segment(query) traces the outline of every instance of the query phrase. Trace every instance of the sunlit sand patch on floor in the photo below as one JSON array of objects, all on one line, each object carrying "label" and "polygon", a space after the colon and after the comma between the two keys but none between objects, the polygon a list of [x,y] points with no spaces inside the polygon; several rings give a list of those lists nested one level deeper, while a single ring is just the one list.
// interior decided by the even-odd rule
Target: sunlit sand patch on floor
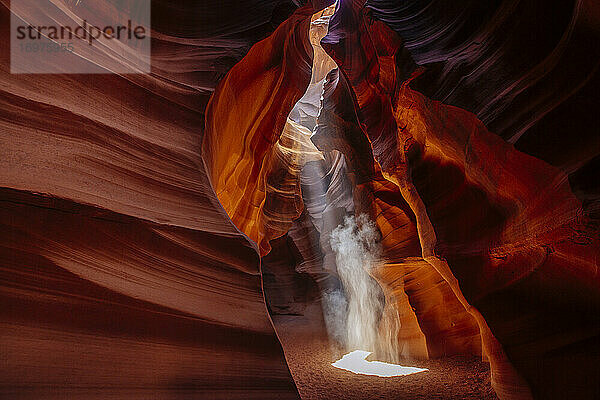
[{"label": "sunlit sand patch on floor", "polygon": [[345,355],[339,360],[331,364],[332,366],[358,374],[369,375],[373,375],[383,377],[387,377],[408,375],[428,371],[428,369],[413,367],[409,367],[377,361],[367,361],[366,359],[371,353],[371,352],[360,350],[356,350]]}]

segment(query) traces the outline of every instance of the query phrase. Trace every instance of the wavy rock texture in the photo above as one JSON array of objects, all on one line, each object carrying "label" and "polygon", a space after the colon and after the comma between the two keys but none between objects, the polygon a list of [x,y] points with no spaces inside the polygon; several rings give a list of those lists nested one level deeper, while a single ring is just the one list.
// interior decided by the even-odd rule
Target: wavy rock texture
[{"label": "wavy rock texture", "polygon": [[[2,34],[0,68],[0,170],[2,299],[1,338],[3,358],[0,391],[2,398],[140,398],[298,398],[297,392],[264,304],[257,246],[235,228],[215,196],[201,157],[205,105],[218,80],[256,41],[265,37],[294,9],[293,3],[267,2],[254,4],[191,2],[173,3],[154,1],[153,5],[153,73],[149,75],[10,75],[9,70],[9,20],[8,1],[0,6]],[[109,2],[93,2],[90,6],[101,13]],[[68,5],[77,14],[79,5]]]},{"label": "wavy rock texture", "polygon": [[232,398],[296,397],[294,385],[285,366],[280,347],[266,316],[258,277],[242,270],[258,260],[254,249],[247,247],[234,235],[223,235],[155,223],[66,200],[4,189],[2,193],[2,227],[0,256],[2,260],[2,339],[3,353],[2,396],[8,398],[195,398],[199,397]]},{"label": "wavy rock texture", "polygon": [[[2,223],[0,234],[3,370],[0,392],[6,398],[298,398],[266,310],[261,277],[262,256],[265,291],[272,289],[268,305],[272,312],[297,313],[317,297],[318,289],[337,285],[327,235],[350,213],[367,213],[379,227],[386,264],[374,274],[399,311],[403,355],[435,358],[456,353],[481,354],[491,362],[493,386],[501,398],[596,398],[600,294],[598,267],[598,165],[600,146],[597,129],[599,30],[598,4],[589,0],[544,3],[518,0],[463,1],[342,1],[327,32],[319,11],[327,4],[271,1],[152,1],[152,75],[9,75],[9,40],[0,44],[0,188]],[[9,38],[8,1],[2,0],[0,30]],[[104,67],[121,60],[109,46],[101,57]],[[94,13],[110,13],[108,2],[92,2]],[[321,109],[314,106],[324,84]],[[77,14],[76,2],[66,3]]]},{"label": "wavy rock texture", "polygon": [[[273,233],[265,226],[268,222],[263,220],[267,186],[279,184],[279,178],[267,183],[270,174],[287,173],[286,169],[278,169],[277,162],[289,162],[278,155],[276,145],[287,121],[287,117],[295,103],[301,98],[310,81],[312,52],[307,38],[312,8],[304,7],[287,20],[268,38],[255,45],[241,63],[237,64],[220,84],[207,109],[206,131],[203,147],[203,154],[206,158],[214,189],[222,205],[237,226],[260,246],[262,255],[269,251],[268,241],[284,234],[287,229],[280,229]],[[283,211],[282,222],[290,222],[299,215],[299,210]],[[282,193],[282,197],[294,197],[296,194],[293,187]]]},{"label": "wavy rock texture", "polygon": [[[395,294],[404,324],[409,355],[434,356],[455,352],[482,353],[491,361],[493,386],[501,398],[592,396],[596,389],[582,383],[593,379],[596,347],[591,345],[599,333],[599,284],[597,270],[598,246],[593,185],[584,186],[579,198],[572,193],[566,173],[580,170],[578,178],[586,182],[586,162],[599,154],[596,145],[568,161],[577,168],[565,172],[518,150],[487,129],[482,120],[496,128],[508,101],[512,108],[543,84],[550,93],[541,93],[524,108],[535,111],[527,117],[521,108],[500,135],[513,142],[525,135],[528,128],[555,109],[577,89],[565,90],[551,77],[566,65],[565,52],[574,46],[573,35],[594,24],[578,13],[590,3],[572,3],[572,17],[555,49],[540,61],[534,54],[523,63],[507,67],[513,60],[509,55],[518,45],[488,41],[478,54],[444,37],[442,29],[426,43],[404,41],[375,16],[399,31],[413,27],[398,15],[410,20],[440,12],[435,2],[421,11],[412,3],[394,8],[392,2],[374,2],[365,7],[359,2],[342,2],[321,44],[341,69],[329,74],[313,141],[329,161],[335,151],[343,153],[347,172],[354,197],[353,207],[342,206],[329,191],[344,179],[325,173],[334,166],[330,161],[310,174],[303,194],[312,226],[303,217],[291,237],[326,245],[327,226],[334,227],[351,208],[369,213],[382,232],[385,256],[390,260],[377,278]],[[480,29],[492,37],[513,20],[520,6],[530,11],[536,6],[512,2],[465,9],[465,17],[458,10],[447,31],[467,23],[470,13],[485,15]],[[440,61],[425,49],[438,38],[441,48],[450,41],[458,55],[443,65],[431,65],[425,71],[417,65]],[[316,249],[300,251],[317,275],[336,271]],[[443,96],[446,103],[462,105],[467,110],[435,101],[448,91],[446,77],[464,73],[463,56],[468,68],[479,68],[455,84],[457,94]],[[482,73],[504,68],[512,77],[524,74],[518,81],[489,85]],[[596,48],[581,46],[593,57],[576,88],[590,82],[597,65]],[[249,198],[259,191],[245,186],[228,198]],[[232,219],[239,227],[259,219],[234,214]],[[253,129],[244,131],[243,137],[257,141],[261,133]],[[459,31],[456,38],[472,42],[479,36]],[[487,83],[483,94],[496,96],[486,102],[477,97],[477,90]],[[225,175],[247,174],[253,168],[240,166]],[[307,203],[312,187],[321,186],[320,196]],[[254,143],[253,148],[267,147],[276,141],[270,136],[260,144]],[[256,126],[269,120],[255,110]],[[263,132],[282,131],[272,121]],[[588,131],[582,135],[589,144],[597,143]],[[490,58],[481,59],[492,48],[500,54]],[[290,109],[288,105],[279,109],[283,115]],[[424,17],[418,28],[431,22]],[[295,243],[298,249],[312,246]],[[249,165],[262,163],[261,157]]]},{"label": "wavy rock texture", "polygon": [[[391,295],[395,297],[401,320],[400,342],[404,348],[404,354],[415,357],[435,357],[459,353],[481,354],[481,341],[477,325],[452,293],[448,285],[435,270],[422,260],[414,214],[393,183],[384,178],[378,165],[374,162],[369,142],[362,132],[352,101],[350,89],[343,75],[333,70],[325,87],[322,109],[313,139],[319,148],[325,151],[337,148],[343,151],[349,165],[348,172],[354,183],[354,204],[358,213],[366,213],[375,221],[382,235],[381,242],[387,264],[376,277],[384,287],[388,287]],[[333,199],[332,204],[338,203]]]},{"label": "wavy rock texture", "polygon": [[[355,94],[367,135],[372,145],[374,158],[381,165],[384,176],[395,184],[415,215],[423,257],[445,280],[461,303],[476,318],[482,337],[484,350],[492,364],[492,382],[498,394],[503,398],[527,396],[528,383],[536,396],[555,396],[560,389],[576,394],[579,389],[572,383],[556,388],[551,377],[565,347],[585,341],[598,333],[598,319],[588,312],[598,310],[597,233],[582,212],[581,204],[571,192],[562,172],[534,158],[519,152],[488,131],[476,117],[468,112],[433,101],[410,89],[401,41],[394,36],[386,25],[369,19],[361,5],[344,3],[332,20],[329,33],[322,42],[346,76]],[[580,301],[567,295],[574,285],[587,294],[586,307],[575,317],[541,308],[547,291],[559,293],[572,306]],[[509,316],[503,306],[518,297],[517,293],[533,294],[527,305]],[[551,281],[546,288],[539,287],[538,274],[571,281],[560,289]],[[519,320],[533,330],[527,335],[508,327],[511,320]],[[532,359],[545,359],[549,366],[534,365]],[[584,374],[591,364],[589,359],[577,372]],[[522,350],[530,342],[541,343],[534,349]],[[350,31],[348,25],[358,28]]]}]

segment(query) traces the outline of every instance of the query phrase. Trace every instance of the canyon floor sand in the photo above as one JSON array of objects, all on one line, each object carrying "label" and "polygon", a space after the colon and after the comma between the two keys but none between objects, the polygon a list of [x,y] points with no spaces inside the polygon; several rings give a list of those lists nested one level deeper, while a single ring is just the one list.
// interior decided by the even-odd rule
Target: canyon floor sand
[{"label": "canyon floor sand", "polygon": [[349,400],[378,399],[412,400],[451,399],[475,399],[496,400],[497,398],[490,384],[489,365],[475,357],[457,356],[434,360],[401,360],[400,365],[428,368],[428,372],[405,376],[384,378],[375,376],[359,375],[333,367],[331,363],[337,360],[344,354],[343,350],[330,345],[326,334],[323,330],[318,318],[313,318],[314,312],[309,310],[306,316],[274,316],[273,318],[278,335],[282,343],[290,370],[303,400],[334,400],[345,399]]}]

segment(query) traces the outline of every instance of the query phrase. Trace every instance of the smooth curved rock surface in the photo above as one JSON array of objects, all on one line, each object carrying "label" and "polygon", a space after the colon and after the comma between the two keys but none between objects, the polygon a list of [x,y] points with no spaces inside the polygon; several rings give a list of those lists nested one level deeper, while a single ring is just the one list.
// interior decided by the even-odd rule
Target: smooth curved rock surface
[{"label": "smooth curved rock surface", "polygon": [[[376,220],[384,238],[384,250],[393,263],[419,258],[431,267],[418,273],[419,278],[440,283],[440,297],[449,296],[445,306],[453,312],[443,310],[433,315],[414,313],[420,324],[416,334],[429,340],[426,352],[445,353],[442,337],[454,338],[449,347],[461,352],[479,352],[479,337],[483,342],[482,351],[492,364],[492,382],[501,398],[551,397],[566,395],[589,395],[593,389],[583,387],[577,382],[591,379],[593,356],[584,361],[578,349],[576,358],[582,365],[569,364],[563,368],[565,379],[559,383],[553,378],[569,347],[583,345],[598,334],[598,291],[597,260],[598,252],[597,229],[579,200],[572,192],[564,172],[534,157],[520,152],[487,129],[477,116],[468,111],[432,100],[413,88],[412,84],[431,94],[431,87],[423,86],[430,76],[417,66],[403,41],[387,26],[373,17],[373,7],[363,7],[360,2],[343,2],[332,19],[328,35],[320,42],[343,72],[343,80],[332,72],[325,83],[324,110],[328,113],[327,99],[332,97],[334,105],[344,101],[332,81],[345,81],[352,100],[346,116],[320,115],[341,127],[342,137],[334,132],[321,133],[318,120],[314,142],[321,151],[341,151],[348,161],[356,207],[366,210]],[[544,309],[541,305],[548,301],[545,293],[562,293],[556,307],[578,307],[576,315]],[[511,306],[512,315],[503,306],[527,295],[524,306]],[[455,316],[448,327],[438,317],[444,314]],[[422,301],[421,293],[412,291],[412,305]],[[539,102],[538,118],[548,111]],[[254,192],[237,189],[239,198]],[[545,366],[534,365],[535,360],[546,360]],[[385,278],[391,282],[399,280],[392,274]],[[435,294],[429,293],[429,303],[435,303]],[[265,130],[270,134],[275,126],[272,122]],[[242,136],[256,137],[252,130]],[[512,136],[523,134],[516,127]],[[240,218],[247,225],[249,218]]]},{"label": "smooth curved rock surface", "polygon": [[[315,288],[335,285],[335,264],[324,253],[330,233],[347,213],[366,213],[376,222],[387,262],[375,276],[397,308],[403,326],[399,338],[406,356],[437,357],[458,353],[481,354],[491,361],[493,386],[501,398],[594,398],[600,394],[595,386],[600,328],[600,286],[598,271],[598,163],[600,152],[597,130],[599,43],[598,5],[591,0],[544,3],[520,0],[462,1],[343,1],[319,47],[323,29],[312,35],[308,27],[327,2],[172,2],[152,1],[152,75],[10,75],[8,40],[0,41],[0,172],[2,337],[4,368],[0,392],[8,398],[298,398],[267,311],[261,277],[261,256],[283,296],[270,304],[272,311],[301,313],[305,302],[312,301]],[[9,1],[0,1],[0,31],[9,38]],[[322,81],[325,87],[319,116],[313,104]],[[290,113],[309,87],[313,88],[295,115]],[[105,2],[93,3],[98,12],[106,12]],[[316,127],[311,139],[303,124]]]},{"label": "smooth curved rock surface", "polygon": [[[258,40],[266,36],[295,9],[275,1],[241,7],[237,4],[184,2],[177,5],[156,0],[153,6],[153,73],[148,75],[10,75],[8,1],[0,4],[1,29],[5,39],[0,43],[0,185],[2,297],[1,338],[3,356],[0,397],[17,399],[52,398],[104,399],[241,398],[299,398],[264,303],[258,248],[233,225],[214,194],[201,154],[205,106],[218,80]],[[102,10],[103,2],[94,2],[94,6]],[[207,23],[201,27],[196,22],[202,18]]]}]

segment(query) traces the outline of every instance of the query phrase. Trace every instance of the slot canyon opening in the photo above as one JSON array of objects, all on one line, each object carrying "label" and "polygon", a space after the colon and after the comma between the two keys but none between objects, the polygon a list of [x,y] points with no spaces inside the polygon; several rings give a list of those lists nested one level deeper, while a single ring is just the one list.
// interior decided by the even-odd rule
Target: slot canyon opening
[{"label": "slot canyon opening", "polygon": [[[262,399],[474,399],[529,400],[600,399],[600,140],[597,109],[600,102],[600,4],[597,0],[533,1],[340,0],[332,11],[333,0],[164,1],[112,0],[2,1],[4,35],[0,95],[2,168],[0,249],[2,365],[0,399]],[[63,52],[15,51],[14,26],[90,26],[93,20],[142,24],[148,34],[143,45],[104,39]],[[142,59],[150,61],[150,72],[125,73]],[[101,73],[75,73],[82,65]],[[135,17],[148,11],[148,25]]]},{"label": "slot canyon opening", "polygon": [[[519,151],[494,134],[471,112],[435,101],[410,86],[423,87],[427,74],[413,59],[400,37],[361,3],[348,0],[316,12],[308,5],[299,9],[233,67],[219,85],[208,104],[203,149],[215,194],[236,227],[255,243],[260,259],[264,299],[301,397],[308,399],[420,398],[473,399],[524,399],[561,389],[553,379],[554,366],[565,362],[564,370],[587,370],[560,352],[547,355],[555,346],[540,327],[552,325],[543,305],[554,289],[566,294],[570,289],[556,285],[540,291],[542,273],[567,277],[572,267],[594,281],[595,243],[569,260],[570,244],[582,241],[569,233],[579,206],[560,170]],[[384,377],[368,373],[371,367],[385,363],[423,370],[403,376]],[[511,325],[526,320],[537,328],[516,339]],[[592,234],[585,218],[580,218],[575,230],[581,238]],[[555,318],[551,329],[569,330],[571,320]],[[595,328],[581,319],[576,324],[587,327],[576,340],[586,340]],[[340,367],[352,359],[363,369],[358,374]],[[532,351],[549,360],[544,366],[532,364]],[[540,339],[546,345],[529,349],[528,342]],[[551,209],[562,211],[554,219],[546,218]],[[531,292],[544,298],[529,302]]]},{"label": "slot canyon opening", "polygon": [[[304,66],[296,64],[290,67],[311,72],[305,90],[294,104],[261,167],[264,198],[248,229],[260,225],[256,241],[261,251],[261,269],[265,301],[284,350],[289,367],[302,397],[307,399],[372,398],[429,398],[449,387],[456,398],[497,398],[490,385],[489,366],[482,358],[481,341],[477,324],[455,297],[446,283],[422,257],[414,215],[402,197],[374,166],[371,144],[362,132],[350,87],[337,65],[320,44],[336,11],[336,3],[312,15],[306,29],[313,55]],[[395,222],[406,226],[401,239],[383,229],[377,222],[383,210],[374,208],[379,206],[393,207]],[[416,306],[433,315],[429,330],[435,332],[428,344]],[[435,291],[433,298],[422,298],[425,291]],[[225,193],[216,191],[220,198],[226,197]]]},{"label": "slot canyon opening", "polygon": [[[437,357],[438,365],[432,366],[433,377],[419,376],[411,383],[402,377],[387,383],[380,380],[428,372],[429,353],[423,339],[418,337],[414,321],[407,322],[406,313],[415,316],[415,311],[407,300],[395,298],[404,285],[382,275],[391,269],[381,249],[382,233],[371,218],[361,198],[352,195],[360,184],[360,165],[348,165],[345,154],[336,147],[335,138],[345,138],[347,128],[327,115],[327,110],[343,109],[352,112],[352,93],[340,83],[341,76],[337,65],[321,46],[321,40],[327,33],[336,3],[311,17],[309,37],[313,52],[311,78],[306,91],[290,111],[283,130],[275,146],[291,168],[296,170],[304,210],[283,236],[270,241],[271,252],[262,258],[263,287],[266,301],[293,375],[303,398],[370,398],[376,395],[385,398],[432,397],[442,384],[460,387],[454,390],[456,398],[495,398],[487,376],[488,366],[481,360],[478,345],[474,344],[468,356],[457,356],[450,351]],[[324,98],[325,92],[338,89],[342,89],[336,99]],[[358,133],[358,120],[345,117],[344,122],[354,124],[354,133]],[[471,342],[479,341],[477,332],[469,332]],[[459,377],[447,371],[459,369],[464,375]],[[403,324],[400,320],[399,303],[403,306]],[[407,266],[395,264],[393,268],[400,271]],[[418,262],[405,260],[403,264],[414,265]],[[364,379],[370,380],[366,390]],[[273,188],[281,183],[272,181]],[[363,149],[370,147],[363,141]],[[357,380],[356,374],[365,377]]]}]

